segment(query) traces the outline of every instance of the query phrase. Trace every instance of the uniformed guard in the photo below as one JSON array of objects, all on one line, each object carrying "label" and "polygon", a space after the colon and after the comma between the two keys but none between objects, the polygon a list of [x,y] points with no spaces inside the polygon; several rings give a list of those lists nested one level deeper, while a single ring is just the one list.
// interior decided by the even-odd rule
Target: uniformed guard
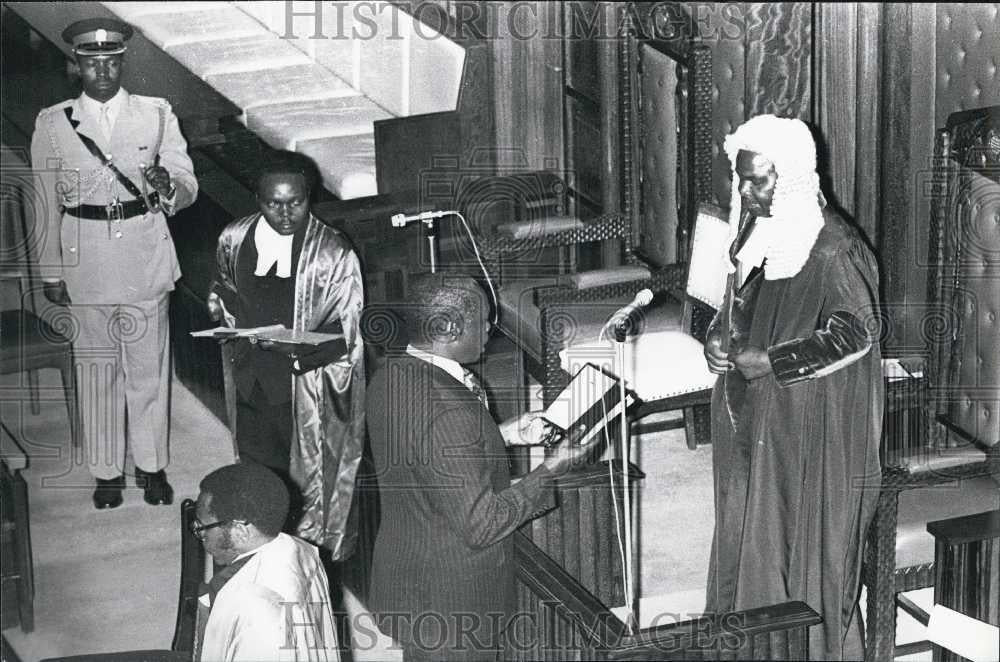
[{"label": "uniformed guard", "polygon": [[72,47],[82,80],[83,94],[39,112],[31,147],[45,231],[40,257],[45,296],[54,303],[68,307],[74,327],[74,344],[87,462],[97,484],[92,498],[97,509],[118,507],[123,500],[126,441],[136,467],[136,484],[144,488],[144,500],[151,504],[170,504],[174,495],[167,480],[169,403],[168,295],[181,273],[165,218],[192,204],[199,190],[176,117],[165,99],[130,94],[121,87],[122,62],[133,27],[114,19],[96,18],[74,22],[61,35]]}]

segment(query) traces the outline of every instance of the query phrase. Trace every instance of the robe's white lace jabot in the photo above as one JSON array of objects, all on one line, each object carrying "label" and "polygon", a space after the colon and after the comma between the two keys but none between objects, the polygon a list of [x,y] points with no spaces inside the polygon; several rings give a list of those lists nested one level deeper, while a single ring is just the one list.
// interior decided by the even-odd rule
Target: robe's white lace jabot
[{"label": "robe's white lace jabot", "polygon": [[[777,176],[770,217],[759,217],[751,234],[738,254],[739,261],[748,266],[764,265],[765,279],[772,280],[793,277],[802,269],[824,223],[822,212],[823,200],[816,171],[815,143],[807,126],[799,120],[761,114],[747,121],[725,139],[724,148],[732,164],[736,162],[738,151],[745,150],[761,154],[774,163]],[[726,252],[735,239],[738,230],[741,207],[738,176],[733,172],[730,212],[730,239],[726,246]]]}]

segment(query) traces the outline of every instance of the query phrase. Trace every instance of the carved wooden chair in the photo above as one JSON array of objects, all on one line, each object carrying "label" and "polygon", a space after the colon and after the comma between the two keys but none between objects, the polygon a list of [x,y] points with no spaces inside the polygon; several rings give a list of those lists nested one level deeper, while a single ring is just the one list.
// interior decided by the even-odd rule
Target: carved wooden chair
[{"label": "carved wooden chair", "polygon": [[[72,445],[77,448],[81,446],[80,427],[72,345],[71,340],[63,332],[35,314],[31,308],[30,290],[19,297],[23,303],[19,308],[0,311],[0,337],[4,338],[0,352],[0,374],[26,373],[31,412],[36,415],[40,413],[40,396],[37,370],[53,368],[60,372],[68,416]],[[66,322],[65,311],[58,317]],[[9,280],[0,286],[10,284]]]},{"label": "carved wooden chair", "polygon": [[198,659],[200,655],[198,648],[199,638],[198,608],[198,598],[201,585],[206,580],[207,556],[201,541],[191,528],[195,519],[196,503],[193,499],[185,499],[181,505],[181,560],[179,592],[174,635],[171,646],[172,651],[189,651],[194,659]]},{"label": "carved wooden chair", "polygon": [[0,541],[0,581],[3,587],[3,595],[0,599],[0,623],[3,629],[18,625],[22,632],[29,633],[34,630],[34,570],[31,544],[28,493],[28,485],[20,472],[28,467],[28,457],[10,432],[0,423],[0,519],[2,519],[3,535]]},{"label": "carved wooden chair", "polygon": [[[527,217],[499,225],[483,240],[485,257],[499,283],[500,328],[522,351],[530,373],[541,383],[545,405],[552,401],[568,381],[569,374],[559,355],[569,346],[596,339],[605,321],[640,290],[648,288],[654,293],[654,303],[643,318],[647,328],[691,330],[691,322],[703,331],[709,319],[694,313],[673,295],[685,292],[692,233],[699,203],[709,201],[711,182],[711,53],[706,46],[680,38],[666,40],[642,37],[627,12],[619,56],[623,200],[622,210],[585,220],[563,213],[564,206],[524,205]],[[554,251],[579,249],[582,245],[609,242],[620,248],[625,263],[621,266],[564,273],[552,262]],[[702,397],[675,404],[684,410],[689,446],[708,440],[707,398]],[[661,236],[649,236],[645,229],[649,217],[668,217]],[[541,189],[558,188],[542,184]]]},{"label": "carved wooden chair", "polygon": [[896,605],[913,614],[912,604],[897,594],[935,585],[934,541],[926,532],[926,523],[1000,507],[1000,454],[1000,422],[997,418],[1000,401],[1000,335],[995,332],[1000,303],[1000,245],[992,228],[1000,210],[1000,106],[953,114],[938,135],[931,223],[932,272],[929,301],[939,306],[948,322],[946,333],[936,333],[928,345],[923,380],[889,385],[887,416],[895,409],[909,409],[924,417],[918,434],[905,445],[895,444],[892,433],[883,436],[881,489],[875,518],[869,531],[862,578],[868,589],[867,660],[883,660],[931,648],[927,641],[896,647]]},{"label": "carved wooden chair", "polygon": [[927,523],[926,529],[935,539],[935,559],[934,606],[940,605],[972,619],[969,623],[959,624],[949,619],[946,626],[932,624],[933,612],[928,612],[905,597],[900,595],[900,602],[906,605],[906,609],[919,623],[927,628],[928,641],[917,642],[918,647],[932,649],[934,662],[959,662],[966,659],[955,651],[960,651],[973,659],[986,659],[997,650],[997,643],[977,640],[978,632],[970,632],[968,628],[976,621],[981,625],[1000,626],[1000,615],[996,607],[1000,585],[997,580],[1000,567],[993,559],[1000,549],[1000,508],[989,511]]},{"label": "carved wooden chair", "polygon": [[34,280],[38,266],[33,244],[39,235],[32,226],[35,220],[32,196],[32,183],[20,174],[29,170],[26,161],[13,150],[3,148],[0,158],[5,171],[0,212],[0,326],[0,374],[23,373],[27,383],[31,412],[36,415],[40,412],[38,370],[51,367],[60,371],[69,420],[69,426],[73,447],[80,447],[80,429],[71,333],[72,320],[66,310],[56,308],[48,315],[35,306],[45,300],[40,294],[40,283]]}]

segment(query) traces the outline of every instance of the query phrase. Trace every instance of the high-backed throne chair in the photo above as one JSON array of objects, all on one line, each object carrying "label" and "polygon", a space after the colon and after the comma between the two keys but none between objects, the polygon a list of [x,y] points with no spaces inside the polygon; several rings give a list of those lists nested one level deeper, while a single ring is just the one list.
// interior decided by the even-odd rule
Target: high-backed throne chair
[{"label": "high-backed throne chair", "polygon": [[889,410],[894,407],[893,392],[909,401],[902,404],[923,415],[907,444],[896,443],[907,435],[884,434],[882,453],[882,487],[874,521],[869,531],[862,579],[868,589],[866,659],[879,660],[932,648],[927,641],[896,647],[896,605],[919,619],[919,608],[901,593],[935,585],[935,576],[950,569],[935,568],[934,538],[927,532],[927,522],[985,512],[1000,507],[1000,278],[1000,235],[997,231],[1000,214],[1000,106],[953,113],[937,136],[930,229],[929,310],[940,311],[941,328],[929,333],[923,379],[901,389],[889,382]]}]

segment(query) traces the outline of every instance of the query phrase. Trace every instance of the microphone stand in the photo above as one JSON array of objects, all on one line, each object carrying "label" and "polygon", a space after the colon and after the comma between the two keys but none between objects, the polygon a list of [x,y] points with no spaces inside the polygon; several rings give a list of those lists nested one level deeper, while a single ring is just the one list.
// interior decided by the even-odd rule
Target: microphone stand
[{"label": "microphone stand", "polygon": [[438,261],[437,246],[437,229],[434,223],[434,219],[446,216],[456,216],[461,222],[469,238],[477,261],[489,288],[494,306],[494,324],[498,323],[499,310],[500,306],[495,288],[481,256],[480,252],[468,223],[462,213],[456,210],[425,212],[414,215],[395,214],[390,219],[393,227],[404,227],[409,223],[419,220],[426,226],[426,233],[428,257],[431,273],[436,273]]},{"label": "microphone stand", "polygon": [[624,552],[625,558],[623,571],[625,602],[628,609],[628,617],[625,624],[631,635],[638,630],[638,599],[635,593],[635,571],[633,562],[632,509],[630,485],[630,471],[628,435],[628,424],[626,414],[626,393],[625,388],[627,323],[615,325],[612,335],[616,349],[616,359],[621,369],[618,379],[619,401],[621,405],[621,423],[619,433],[620,453],[622,461],[623,506]]},{"label": "microphone stand", "polygon": [[437,235],[437,229],[433,219],[427,219],[423,221],[426,229],[426,237],[428,249],[428,257],[430,265],[430,273],[436,273],[438,257],[437,254],[437,245],[436,241]]}]

